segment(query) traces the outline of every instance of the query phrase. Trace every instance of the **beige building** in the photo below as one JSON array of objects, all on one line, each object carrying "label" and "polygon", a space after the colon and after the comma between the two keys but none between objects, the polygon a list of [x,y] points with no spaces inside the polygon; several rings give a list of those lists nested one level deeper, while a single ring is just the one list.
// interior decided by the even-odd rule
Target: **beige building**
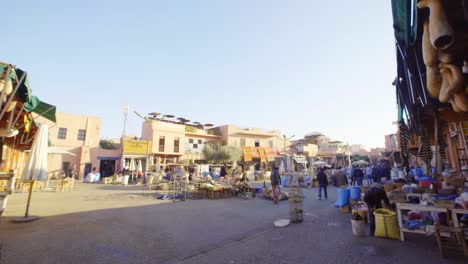
[{"label": "beige building", "polygon": [[184,161],[192,163],[203,160],[202,150],[207,142],[221,142],[241,148],[246,147],[257,147],[262,149],[263,153],[273,159],[277,153],[277,149],[282,150],[290,144],[289,140],[285,140],[281,135],[280,131],[276,130],[270,131],[265,131],[258,129],[248,129],[242,128],[232,125],[225,125],[207,129],[200,126],[188,125],[175,122],[156,119],[142,125],[142,140],[148,139],[153,142],[150,153],[155,158],[154,163],[158,163],[162,166],[173,163],[180,163]]},{"label": "beige building", "polygon": [[80,179],[95,167],[98,171],[100,165],[98,160],[101,125],[101,118],[97,117],[74,114],[62,113],[56,113],[56,122],[55,124],[50,121],[40,117],[38,118],[38,122],[47,124],[49,127],[49,143],[50,147],[49,154],[49,173],[51,177],[59,177],[65,171],[70,170],[72,166],[75,166]]},{"label": "beige building", "polygon": [[224,125],[215,128],[212,130],[220,132],[218,134],[222,135],[223,141],[230,145],[241,147],[247,146],[248,147],[256,147],[271,148],[276,149],[280,151],[284,151],[290,144],[290,140],[284,139],[279,130],[266,131],[256,128],[241,128],[237,126],[233,125]]},{"label": "beige building", "polygon": [[203,159],[202,154],[202,150],[205,144],[210,141],[221,142],[222,136],[210,134],[210,130],[203,129],[193,126],[169,121],[159,120],[152,120],[148,123],[143,123],[142,132],[142,139],[146,140],[148,139],[153,142],[150,153],[155,158],[154,162],[159,164],[164,167],[168,164],[175,163],[179,163],[184,160],[188,160],[192,162]]}]

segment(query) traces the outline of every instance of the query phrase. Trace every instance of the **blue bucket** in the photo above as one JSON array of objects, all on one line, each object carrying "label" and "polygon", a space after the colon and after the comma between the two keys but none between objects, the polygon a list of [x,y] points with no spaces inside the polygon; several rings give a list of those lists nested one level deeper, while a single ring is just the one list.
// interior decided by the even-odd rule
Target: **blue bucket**
[{"label": "blue bucket", "polygon": [[361,191],[360,187],[356,186],[351,186],[350,188],[349,186],[350,195],[350,199],[354,201],[356,201],[360,200],[361,196]]},{"label": "blue bucket", "polygon": [[336,206],[341,207],[345,206],[349,204],[350,192],[350,190],[349,189],[345,189],[339,188],[338,190],[338,194],[336,203]]},{"label": "blue bucket", "polygon": [[262,192],[262,188],[255,188],[257,194],[263,193]]},{"label": "blue bucket", "polygon": [[287,177],[285,176],[281,176],[281,186],[286,187]]}]

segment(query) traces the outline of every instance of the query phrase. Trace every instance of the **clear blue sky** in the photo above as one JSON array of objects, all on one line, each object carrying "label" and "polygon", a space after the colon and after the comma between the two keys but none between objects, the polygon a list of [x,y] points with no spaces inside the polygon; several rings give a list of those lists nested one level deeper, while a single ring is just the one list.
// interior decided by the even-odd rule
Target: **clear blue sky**
[{"label": "clear blue sky", "polygon": [[[28,71],[33,92],[46,102],[57,105],[59,111],[101,116],[103,120],[102,137],[120,137],[123,125],[122,107],[126,103],[139,113],[160,112],[180,116],[191,120],[220,125],[228,123],[252,127],[281,129],[285,134],[300,136],[313,131],[320,131],[332,137],[369,146],[384,146],[384,134],[396,131],[391,121],[396,120],[396,104],[394,88],[390,85],[396,74],[394,40],[392,26],[390,1],[361,0],[363,1],[259,0],[211,0],[121,1],[117,0],[43,1],[7,1],[2,4],[3,27],[0,60],[12,63]],[[140,134],[141,122],[133,113],[130,117],[127,132]]]}]

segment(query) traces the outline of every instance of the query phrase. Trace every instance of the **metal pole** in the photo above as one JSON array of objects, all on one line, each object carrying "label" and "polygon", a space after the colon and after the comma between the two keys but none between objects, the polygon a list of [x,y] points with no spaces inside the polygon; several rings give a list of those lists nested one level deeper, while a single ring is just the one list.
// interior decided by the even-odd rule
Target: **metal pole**
[{"label": "metal pole", "polygon": [[25,217],[26,219],[29,215],[29,209],[32,195],[35,183],[35,182],[33,179],[30,183],[30,186],[28,198],[26,208]]}]

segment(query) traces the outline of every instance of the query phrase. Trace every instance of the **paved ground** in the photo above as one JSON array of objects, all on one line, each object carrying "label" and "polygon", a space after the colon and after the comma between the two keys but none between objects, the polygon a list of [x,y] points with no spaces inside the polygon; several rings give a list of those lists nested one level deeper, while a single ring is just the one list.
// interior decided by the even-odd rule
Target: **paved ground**
[{"label": "paved ground", "polygon": [[459,259],[441,260],[434,237],[409,236],[407,242],[369,237],[360,238],[352,236],[349,215],[341,213],[332,206],[335,190],[330,190],[331,196],[328,201],[317,201],[315,189],[305,191],[305,222],[280,229],[272,227],[273,221],[288,217],[288,203],[284,202],[277,206],[270,201],[261,199],[243,200],[236,198],[220,200],[198,200],[172,203],[153,199],[149,192],[137,187],[79,184],[76,191],[71,193],[34,193],[31,213],[42,216],[40,220],[26,224],[13,224],[8,220],[23,213],[26,194],[14,194],[9,201],[8,211],[0,219],[0,239],[3,243],[1,263],[182,263],[186,264],[221,263],[415,263],[467,263]]}]

